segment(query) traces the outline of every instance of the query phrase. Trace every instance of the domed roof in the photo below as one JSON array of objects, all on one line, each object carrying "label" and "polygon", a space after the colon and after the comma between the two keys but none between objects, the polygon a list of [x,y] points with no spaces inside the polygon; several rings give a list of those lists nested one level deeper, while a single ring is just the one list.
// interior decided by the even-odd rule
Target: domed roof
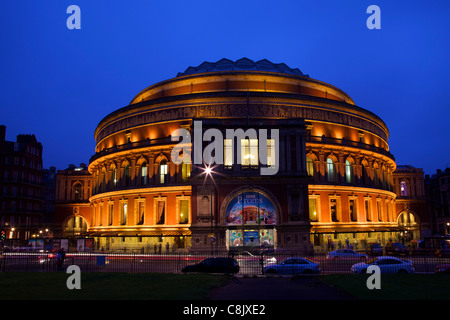
[{"label": "domed roof", "polygon": [[283,63],[273,63],[267,59],[263,59],[256,62],[247,58],[242,58],[236,61],[229,60],[224,58],[216,62],[204,62],[198,66],[194,67],[190,66],[183,72],[178,73],[177,77],[201,73],[211,72],[232,71],[239,71],[243,70],[248,71],[262,71],[280,73],[293,75],[305,77],[310,77],[304,74],[297,68],[293,69],[289,67]]}]

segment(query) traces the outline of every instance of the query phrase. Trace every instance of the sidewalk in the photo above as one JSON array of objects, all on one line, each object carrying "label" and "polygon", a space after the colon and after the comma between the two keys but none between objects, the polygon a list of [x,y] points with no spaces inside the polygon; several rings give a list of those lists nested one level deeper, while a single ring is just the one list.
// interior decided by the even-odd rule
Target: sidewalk
[{"label": "sidewalk", "polygon": [[212,290],[208,297],[211,300],[352,300],[353,298],[335,288],[330,287],[320,281],[318,277],[312,276],[301,276],[299,277],[266,277],[244,278],[246,277],[233,278],[229,283],[222,287]]}]

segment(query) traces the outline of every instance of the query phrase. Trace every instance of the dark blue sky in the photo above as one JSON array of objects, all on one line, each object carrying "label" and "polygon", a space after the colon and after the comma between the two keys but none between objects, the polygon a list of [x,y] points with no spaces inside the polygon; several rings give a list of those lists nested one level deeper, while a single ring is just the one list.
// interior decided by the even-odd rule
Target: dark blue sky
[{"label": "dark blue sky", "polygon": [[[339,87],[350,95],[358,106],[368,109],[382,118],[390,130],[389,144],[398,164],[410,164],[431,174],[450,165],[449,121],[450,67],[450,1],[419,1],[343,0],[301,1],[191,0],[187,1],[49,0],[1,0],[0,5],[1,74],[0,81],[0,124],[7,125],[7,140],[14,140],[19,133],[33,133],[44,146],[44,167],[66,168],[69,163],[87,163],[94,152],[94,131],[99,121],[109,113],[128,104],[139,91],[152,84],[175,76],[189,66],[226,58],[234,60],[245,57],[256,61],[265,58],[275,63],[283,62],[315,78]],[[381,30],[368,30],[366,8],[373,3],[381,8]],[[74,4],[81,8],[81,30],[67,30],[67,7]]]}]

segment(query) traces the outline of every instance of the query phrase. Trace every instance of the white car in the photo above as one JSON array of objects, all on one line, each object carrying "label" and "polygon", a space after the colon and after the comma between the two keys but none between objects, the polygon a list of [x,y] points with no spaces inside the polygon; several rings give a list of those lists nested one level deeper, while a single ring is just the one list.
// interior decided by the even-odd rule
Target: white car
[{"label": "white car", "polygon": [[358,253],[352,250],[348,249],[339,249],[334,251],[327,253],[327,259],[332,260],[341,260],[339,259],[346,260],[365,260],[369,257],[365,254]]},{"label": "white car", "polygon": [[412,265],[412,261],[408,260],[403,260],[395,257],[387,256],[381,256],[375,258],[368,261],[355,264],[351,267],[351,272],[359,274],[366,273],[367,269],[370,265],[377,265],[380,269],[381,273],[407,273],[411,274],[415,271]]},{"label": "white car", "polygon": [[264,268],[264,272],[268,274],[273,274],[275,273],[280,274],[307,274],[320,273],[319,264],[307,259],[303,258],[289,258],[278,264],[273,264],[269,265]]}]

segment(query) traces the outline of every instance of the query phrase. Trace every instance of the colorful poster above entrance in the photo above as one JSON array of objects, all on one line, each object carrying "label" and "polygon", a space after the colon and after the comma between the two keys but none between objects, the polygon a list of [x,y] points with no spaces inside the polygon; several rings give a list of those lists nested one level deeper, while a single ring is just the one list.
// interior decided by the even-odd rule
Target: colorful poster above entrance
[{"label": "colorful poster above entrance", "polygon": [[258,192],[243,192],[233,198],[228,205],[226,212],[226,221],[228,225],[248,225],[252,224],[259,225],[276,225],[276,211],[272,202],[264,195]]}]

